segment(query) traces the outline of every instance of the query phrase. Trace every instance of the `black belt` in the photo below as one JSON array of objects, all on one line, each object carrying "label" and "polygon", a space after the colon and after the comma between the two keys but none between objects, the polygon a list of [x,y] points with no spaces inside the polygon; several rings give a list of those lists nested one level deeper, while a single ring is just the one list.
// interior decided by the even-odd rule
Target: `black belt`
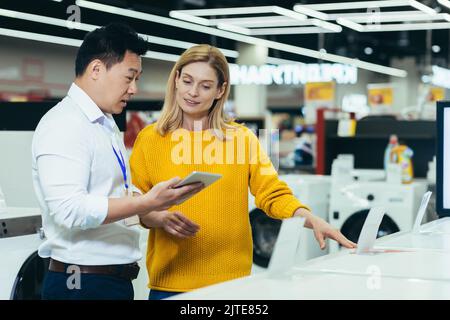
[{"label": "black belt", "polygon": [[[62,272],[66,273],[69,266],[76,266],[80,273],[89,274],[96,274],[116,276],[122,278],[129,280],[136,279],[139,273],[140,268],[136,262],[135,263],[119,265],[110,265],[94,266],[70,264],[61,262],[50,258],[49,269],[51,271],[58,272]],[[73,273],[73,271],[69,273]]]}]

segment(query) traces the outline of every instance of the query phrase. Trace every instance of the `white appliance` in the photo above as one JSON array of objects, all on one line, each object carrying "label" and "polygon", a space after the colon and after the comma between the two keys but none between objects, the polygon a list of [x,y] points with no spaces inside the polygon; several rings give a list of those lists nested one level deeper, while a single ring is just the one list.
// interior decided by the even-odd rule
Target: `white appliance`
[{"label": "white appliance", "polygon": [[[7,207],[5,211],[0,214],[0,255],[2,259],[0,266],[0,300],[36,300],[41,299],[41,291],[44,278],[48,268],[48,259],[40,258],[37,254],[38,247],[44,242],[43,235],[40,229],[42,225],[40,211],[38,208],[29,208]],[[148,278],[145,263],[147,244],[148,230],[142,229],[140,241],[140,246],[143,257],[139,262],[141,269],[138,278],[133,280],[133,284],[136,300],[147,300],[149,291],[147,287],[148,283]]]},{"label": "white appliance", "polygon": [[[254,261],[252,273],[265,270],[268,265],[279,230],[281,225],[281,221],[270,218],[261,210],[257,208],[254,203],[254,197],[249,193],[249,208],[253,237],[253,255]],[[293,192],[294,196],[311,208],[314,214],[326,220],[328,216],[328,206],[331,180],[329,176],[289,174],[291,175],[279,175],[280,180],[286,182]],[[297,252],[296,262],[301,263],[308,260],[328,253],[328,249],[321,250],[311,229],[307,229],[302,234]]]},{"label": "white appliance", "polygon": [[139,243],[142,256],[141,260],[138,263],[140,267],[140,271],[137,279],[133,280],[134,296],[134,300],[148,300],[149,292],[148,284],[149,280],[148,279],[148,275],[146,266],[147,246],[148,236],[149,230],[142,228],[141,227],[140,244]]},{"label": "white appliance", "polygon": [[39,257],[37,253],[38,246],[43,242],[42,235],[40,234],[41,222],[40,210],[37,208],[29,208],[7,207],[4,213],[0,213],[0,254],[2,258],[2,262],[0,265],[0,300],[12,299],[17,300],[40,299],[41,288],[44,276],[48,266],[48,261]]},{"label": "white appliance", "polygon": [[[329,223],[341,231],[347,238],[356,243],[368,212],[372,207],[381,206],[386,209],[386,213],[380,226],[378,233],[378,237],[393,233],[400,231],[408,231],[412,228],[420,203],[421,199],[427,188],[427,182],[417,180],[411,184],[403,184],[387,183],[384,181],[367,181],[340,183],[333,181],[330,195],[329,218]],[[335,252],[339,250],[339,245],[335,242],[330,242],[330,252]]]}]

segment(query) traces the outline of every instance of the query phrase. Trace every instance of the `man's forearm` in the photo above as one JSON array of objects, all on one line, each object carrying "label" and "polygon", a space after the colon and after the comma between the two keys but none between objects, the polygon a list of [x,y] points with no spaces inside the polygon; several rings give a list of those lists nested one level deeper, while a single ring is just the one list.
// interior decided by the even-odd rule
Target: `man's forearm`
[{"label": "man's forearm", "polygon": [[145,214],[146,210],[143,205],[139,198],[140,197],[124,197],[120,198],[108,198],[108,211],[107,216],[103,223],[104,224],[112,223],[135,215]]}]

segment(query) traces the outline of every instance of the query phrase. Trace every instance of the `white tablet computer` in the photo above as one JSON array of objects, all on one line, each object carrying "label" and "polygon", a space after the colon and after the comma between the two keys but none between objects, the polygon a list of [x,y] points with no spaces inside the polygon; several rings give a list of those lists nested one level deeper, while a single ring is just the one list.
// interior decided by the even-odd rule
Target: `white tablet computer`
[{"label": "white tablet computer", "polygon": [[219,174],[216,174],[204,172],[194,171],[176,185],[172,188],[178,188],[186,185],[191,184],[198,182],[202,182],[204,184],[204,188],[210,185],[223,176]]}]

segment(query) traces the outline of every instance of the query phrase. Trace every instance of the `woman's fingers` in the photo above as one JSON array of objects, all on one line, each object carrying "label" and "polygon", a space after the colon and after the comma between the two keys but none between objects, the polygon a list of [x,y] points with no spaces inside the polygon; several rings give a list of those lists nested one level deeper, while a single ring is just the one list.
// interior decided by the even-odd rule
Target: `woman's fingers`
[{"label": "woman's fingers", "polygon": [[325,249],[326,245],[325,238],[322,232],[318,231],[314,229],[314,234],[316,239],[319,243],[320,248],[321,250]]},{"label": "woman's fingers", "polygon": [[337,230],[336,232],[335,239],[338,242],[343,246],[346,248],[353,249],[351,248],[356,248],[357,245],[353,242],[347,239],[341,232]]},{"label": "woman's fingers", "polygon": [[172,235],[183,238],[190,237],[194,236],[199,230],[199,226],[178,212],[174,212],[176,213],[171,213],[166,221],[167,228]]},{"label": "woman's fingers", "polygon": [[349,249],[356,248],[357,245],[353,242],[346,238],[339,230],[335,229],[329,233],[328,238],[330,238],[336,241],[342,246]]},{"label": "woman's fingers", "polygon": [[179,212],[175,212],[172,214],[190,229],[197,230],[201,227],[200,226],[191,220],[189,219]]}]

